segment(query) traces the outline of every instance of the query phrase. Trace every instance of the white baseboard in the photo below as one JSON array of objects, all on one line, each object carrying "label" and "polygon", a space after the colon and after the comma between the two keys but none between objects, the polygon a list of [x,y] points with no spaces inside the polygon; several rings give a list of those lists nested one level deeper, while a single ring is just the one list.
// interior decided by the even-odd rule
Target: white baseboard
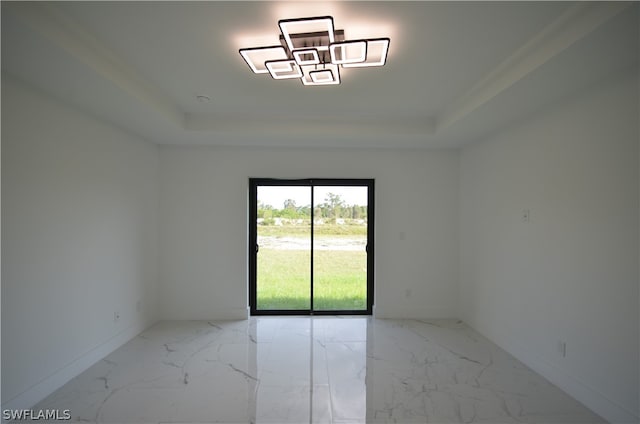
[{"label": "white baseboard", "polygon": [[384,310],[380,307],[374,305],[373,314],[375,318],[386,319],[457,319],[457,314],[448,308],[433,307],[417,308],[390,308],[392,309],[385,308]]},{"label": "white baseboard", "polygon": [[568,373],[563,369],[545,360],[534,354],[529,350],[516,343],[503,340],[496,340],[487,336],[483,333],[474,328],[474,330],[486,337],[539,374],[609,422],[623,424],[640,423],[640,417],[633,412],[613,401],[598,391]]},{"label": "white baseboard", "polygon": [[[221,321],[238,320],[247,320],[249,317],[250,309],[247,307],[241,307],[237,308],[228,308],[220,309],[216,308],[216,310],[212,312],[212,314],[206,317],[200,319],[207,320],[217,320]],[[197,320],[199,318],[194,318]]]},{"label": "white baseboard", "polygon": [[161,321],[220,321],[243,320],[247,320],[250,315],[250,309],[247,307],[239,307],[235,308],[217,308],[205,314],[197,314],[190,315],[189,313],[173,315],[166,315],[161,317]]},{"label": "white baseboard", "polygon": [[215,314],[211,317],[207,318],[207,320],[219,320],[223,321],[227,320],[247,320],[251,317],[250,311],[250,307],[242,307],[240,308],[228,308],[221,310],[217,310]]},{"label": "white baseboard", "polygon": [[23,392],[15,396],[2,404],[2,409],[18,410],[31,408],[56,390],[81,373],[136,336],[149,326],[142,324],[129,327],[117,334],[98,346],[81,355],[81,356]]}]

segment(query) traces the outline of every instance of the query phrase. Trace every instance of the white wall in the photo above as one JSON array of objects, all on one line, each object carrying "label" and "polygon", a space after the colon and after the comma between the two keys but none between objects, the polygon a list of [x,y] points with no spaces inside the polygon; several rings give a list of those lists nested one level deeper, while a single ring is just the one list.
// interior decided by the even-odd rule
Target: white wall
[{"label": "white wall", "polygon": [[[458,152],[442,152],[361,150],[230,149],[201,147],[183,148],[161,147],[160,152],[161,174],[161,221],[160,242],[161,310],[163,319],[243,318],[247,313],[247,295],[248,183],[249,177],[292,178],[376,178],[376,252],[375,269],[376,315],[387,317],[452,317],[457,315],[458,231],[457,199],[458,183]],[[413,293],[409,298],[404,295],[407,289]],[[407,236],[402,241],[399,233]]]},{"label": "white wall", "polygon": [[[2,74],[2,396],[3,409],[29,407],[69,379],[132,337],[153,321],[156,315],[157,255],[158,163],[157,147],[89,117],[33,90]],[[142,300],[142,311],[136,312],[136,300]],[[119,323],[114,322],[114,311],[121,313]]]},{"label": "white wall", "polygon": [[[296,178],[325,177],[376,178],[376,314],[381,317],[460,317],[611,421],[631,421],[638,415],[639,312],[638,307],[639,175],[637,79],[626,78],[603,84],[461,152],[433,151],[265,149],[157,147],[67,107],[28,88],[3,74],[2,83],[2,360],[2,407],[27,407],[160,317],[167,319],[245,318],[247,299],[248,177]],[[559,339],[567,343],[566,359],[556,352]],[[520,220],[523,208],[532,212],[528,224]],[[112,322],[115,309],[121,313],[120,323]],[[136,300],[143,301],[143,312],[136,312]]]},{"label": "white wall", "polygon": [[[623,422],[638,422],[639,329],[638,168],[638,76],[619,76],[559,105],[550,108],[484,142],[465,148],[461,154],[460,204],[461,218],[461,243],[460,312],[466,322],[609,420]],[[566,358],[558,352],[558,341],[566,341]],[[530,222],[522,222],[523,209],[530,209]]]}]

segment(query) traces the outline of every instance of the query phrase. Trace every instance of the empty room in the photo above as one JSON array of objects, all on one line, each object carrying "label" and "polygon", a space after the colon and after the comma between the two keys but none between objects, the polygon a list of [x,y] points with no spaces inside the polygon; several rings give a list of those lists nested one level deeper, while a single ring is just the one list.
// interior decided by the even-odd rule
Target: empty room
[{"label": "empty room", "polygon": [[640,2],[443,2],[399,1],[1,2],[1,398],[2,422],[200,423],[638,423],[640,419],[640,106]]}]

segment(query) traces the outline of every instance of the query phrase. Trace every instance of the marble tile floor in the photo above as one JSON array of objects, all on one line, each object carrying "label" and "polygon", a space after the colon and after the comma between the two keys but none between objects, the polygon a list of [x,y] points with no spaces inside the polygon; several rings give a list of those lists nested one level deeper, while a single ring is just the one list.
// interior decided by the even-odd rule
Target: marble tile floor
[{"label": "marble tile floor", "polygon": [[245,321],[210,322],[202,321],[162,322],[147,330],[97,363],[38,404],[34,409],[71,409],[72,421],[122,423],[473,423],[594,423],[605,421],[460,321],[379,320],[368,317],[255,317]]}]

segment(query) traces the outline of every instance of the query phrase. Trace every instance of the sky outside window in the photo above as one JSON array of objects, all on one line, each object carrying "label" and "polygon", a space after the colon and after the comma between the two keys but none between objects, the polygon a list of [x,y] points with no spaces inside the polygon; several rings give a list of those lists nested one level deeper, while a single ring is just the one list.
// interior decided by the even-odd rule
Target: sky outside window
[{"label": "sky outside window", "polygon": [[[283,209],[285,200],[290,199],[294,200],[297,206],[308,206],[311,202],[311,194],[310,187],[306,186],[258,186],[258,201],[266,205],[270,205],[274,208],[279,209]],[[316,186],[314,198],[316,204],[323,203],[328,193],[333,193],[339,195],[346,205],[352,205],[367,206],[367,186],[344,187],[346,186]]]}]

